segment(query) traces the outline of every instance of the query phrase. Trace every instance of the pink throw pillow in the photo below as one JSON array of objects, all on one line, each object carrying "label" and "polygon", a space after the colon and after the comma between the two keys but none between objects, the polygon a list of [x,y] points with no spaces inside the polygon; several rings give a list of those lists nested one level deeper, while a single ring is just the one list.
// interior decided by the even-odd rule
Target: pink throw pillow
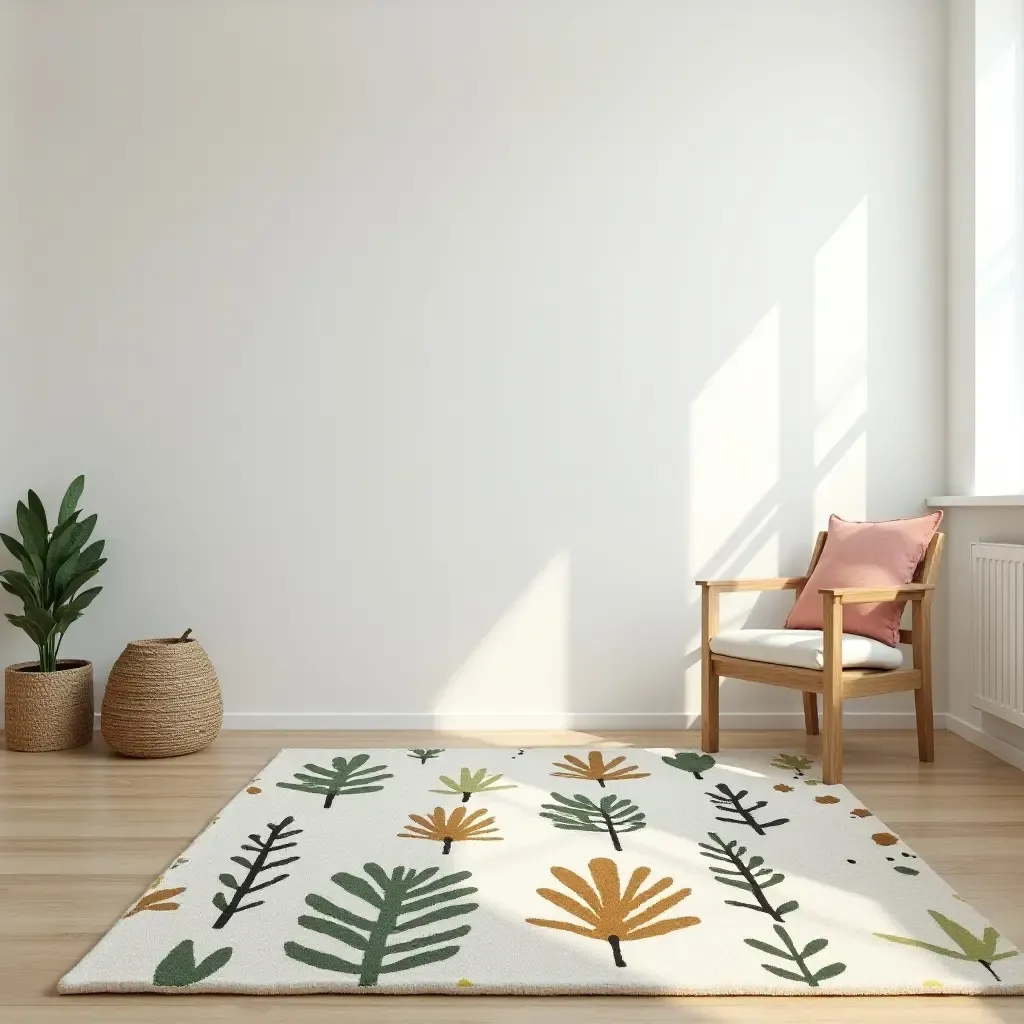
[{"label": "pink throw pillow", "polygon": [[[846,587],[882,587],[899,586],[911,582],[932,538],[938,530],[943,513],[939,511],[922,517],[879,522],[847,522],[834,515],[830,517],[827,539],[818,562],[786,621],[786,628],[823,630],[823,600],[819,590]],[[892,646],[899,644],[900,623],[905,601],[845,606],[843,610],[843,632],[870,637]]]}]

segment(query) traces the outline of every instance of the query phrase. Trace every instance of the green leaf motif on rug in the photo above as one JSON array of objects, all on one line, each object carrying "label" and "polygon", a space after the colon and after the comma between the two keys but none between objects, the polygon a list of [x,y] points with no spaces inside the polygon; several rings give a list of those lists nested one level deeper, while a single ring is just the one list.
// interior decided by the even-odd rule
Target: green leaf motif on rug
[{"label": "green leaf motif on rug", "polygon": [[212,975],[226,964],[231,958],[233,951],[231,947],[223,947],[213,952],[200,962],[196,964],[193,940],[187,939],[181,942],[168,953],[156,968],[153,978],[153,984],[162,987],[185,987],[196,983]]},{"label": "green leaf motif on rug", "polygon": [[380,791],[385,787],[375,784],[384,779],[393,778],[392,774],[386,772],[388,765],[379,765],[368,768],[363,767],[370,758],[370,754],[362,753],[349,758],[337,757],[332,760],[332,768],[328,769],[314,764],[306,764],[304,769],[313,774],[293,773],[297,783],[277,782],[278,787],[325,796],[324,808],[329,809],[337,795],[352,795]]},{"label": "green leaf motif on rug", "polygon": [[768,899],[764,890],[785,880],[784,875],[764,866],[763,858],[755,855],[743,860],[748,848],[737,845],[736,839],[726,842],[716,833],[708,832],[711,843],[699,843],[703,856],[719,863],[709,866],[719,883],[748,891],[755,899],[757,904],[731,900],[724,901],[728,905],[750,909],[767,914],[780,923],[784,920],[784,915],[798,909],[798,901],[791,900],[774,907]]},{"label": "green leaf motif on rug", "polygon": [[896,943],[918,947],[943,956],[981,964],[997,982],[1001,980],[991,966],[995,962],[1020,955],[1014,948],[997,954],[996,950],[1001,934],[992,926],[986,927],[981,937],[976,936],[968,929],[937,911],[929,910],[928,913],[939,927],[959,949],[950,949],[917,939],[880,933],[875,933],[877,937]]},{"label": "green leaf motif on rug", "polygon": [[608,834],[615,850],[621,852],[622,848],[619,839],[621,833],[636,831],[646,826],[645,814],[630,800],[611,795],[603,797],[599,803],[580,793],[571,798],[552,791],[551,796],[558,803],[544,804],[540,816],[551,820],[556,828],[577,831],[600,832]]},{"label": "green leaf motif on rug", "polygon": [[359,958],[351,960],[291,941],[284,943],[286,956],[320,969],[358,976],[359,986],[376,986],[380,975],[407,970],[455,957],[461,947],[453,942],[471,932],[469,923],[407,938],[407,934],[437,923],[474,912],[480,904],[460,900],[477,892],[476,886],[458,886],[473,876],[468,870],[436,878],[438,867],[419,870],[398,866],[388,874],[380,865],[371,862],[362,866],[367,879],[343,871],[332,876],[332,881],[350,895],[370,906],[358,914],[319,895],[308,894],[305,903],[324,917],[299,916],[298,925],[336,940],[356,950]]},{"label": "green leaf motif on rug", "polygon": [[747,789],[735,793],[727,784],[721,783],[716,786],[717,793],[709,791],[707,794],[715,805],[717,810],[733,815],[729,817],[716,816],[716,820],[731,824],[742,824],[750,827],[759,835],[765,835],[765,829],[788,823],[790,819],[782,818],[759,822],[753,814],[767,806],[767,801],[763,800],[757,801],[749,806],[743,806],[743,800],[748,794]]},{"label": "green leaf motif on rug", "polygon": [[414,748],[407,751],[407,757],[419,759],[421,764],[426,764],[428,759],[436,758],[440,753],[444,752],[444,748],[428,748],[424,749],[418,748]]},{"label": "green leaf motif on rug", "polygon": [[802,755],[779,753],[771,762],[771,766],[777,768],[784,770],[789,770],[794,772],[794,778],[800,778],[812,767],[814,763],[812,759]]},{"label": "green leaf motif on rug", "polygon": [[675,768],[693,774],[697,780],[702,780],[702,773],[708,771],[716,765],[716,759],[712,756],[691,751],[676,752],[672,757],[663,756],[661,761]]},{"label": "green leaf motif on rug", "polygon": [[654,937],[701,924],[701,919],[695,916],[664,918],[663,914],[689,896],[692,890],[685,887],[651,902],[673,885],[672,877],[664,877],[643,889],[644,884],[651,875],[651,868],[644,866],[635,869],[623,889],[616,863],[609,858],[593,858],[588,864],[594,884],[564,866],[553,866],[550,873],[577,899],[551,888],[539,888],[537,894],[583,923],[552,919],[528,918],[526,923],[609,942],[615,967],[627,967],[621,951],[621,943]]},{"label": "green leaf motif on rug", "polygon": [[220,882],[232,892],[230,902],[221,891],[214,894],[213,905],[222,912],[213,925],[215,929],[222,929],[234,914],[262,905],[265,901],[261,899],[246,903],[242,902],[256,891],[262,890],[290,876],[288,871],[256,884],[259,873],[288,865],[300,859],[295,855],[271,861],[270,857],[283,850],[296,847],[296,842],[280,842],[301,833],[302,829],[283,831],[294,822],[294,817],[288,816],[278,823],[267,823],[268,836],[265,842],[258,834],[252,833],[248,837],[255,845],[243,844],[240,849],[257,854],[253,859],[235,855],[230,859],[247,870],[240,883],[233,875],[226,873],[219,875]]},{"label": "green leaf motif on rug", "polygon": [[451,794],[449,793],[461,794],[462,802],[467,802],[474,793],[488,793],[500,790],[519,788],[514,784],[496,784],[504,777],[500,773],[488,776],[486,768],[482,768],[472,773],[469,768],[462,767],[458,781],[443,775],[438,778],[446,789],[433,789],[429,792]]},{"label": "green leaf motif on rug", "polygon": [[745,943],[763,953],[789,961],[797,967],[799,973],[771,964],[761,964],[762,968],[775,976],[817,988],[820,982],[837,976],[846,970],[846,965],[838,962],[832,963],[812,971],[807,963],[808,959],[828,947],[828,940],[821,938],[811,940],[799,952],[785,927],[776,923],[774,930],[785,946],[785,950],[751,938],[744,939]]}]

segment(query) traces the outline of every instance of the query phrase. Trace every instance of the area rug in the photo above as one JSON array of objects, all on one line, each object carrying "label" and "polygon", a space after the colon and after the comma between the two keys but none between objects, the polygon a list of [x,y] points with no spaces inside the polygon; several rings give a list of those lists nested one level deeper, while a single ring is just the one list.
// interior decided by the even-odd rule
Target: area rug
[{"label": "area rug", "polygon": [[59,984],[60,992],[599,994],[1007,994],[1024,992],[1024,957],[846,788],[821,784],[814,760],[797,753],[733,750],[714,756],[664,749],[491,749],[284,750],[239,793]]}]

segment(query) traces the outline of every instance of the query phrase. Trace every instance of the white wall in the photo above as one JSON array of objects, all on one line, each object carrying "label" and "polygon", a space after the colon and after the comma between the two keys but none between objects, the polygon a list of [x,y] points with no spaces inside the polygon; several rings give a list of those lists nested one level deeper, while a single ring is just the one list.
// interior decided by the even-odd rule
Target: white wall
[{"label": "white wall", "polygon": [[[699,710],[697,576],[799,571],[827,514],[884,517],[913,513],[943,482],[945,211],[945,9],[933,0],[571,0],[211,1],[41,0],[23,5],[30,39],[23,73],[26,173],[18,203],[32,229],[23,244],[36,381],[16,456],[0,468],[0,510],[9,529],[16,497],[31,484],[52,501],[79,470],[109,546],[104,593],[66,641],[66,651],[95,659],[100,680],[126,640],[194,628],[219,667],[232,724],[678,724]],[[726,713],[770,712],[795,721],[795,696],[730,682],[722,699]],[[8,662],[29,652],[22,637],[3,629],[0,653]],[[861,703],[865,711],[905,713],[911,705],[898,696]],[[750,622],[767,621],[781,606],[761,598]]]}]

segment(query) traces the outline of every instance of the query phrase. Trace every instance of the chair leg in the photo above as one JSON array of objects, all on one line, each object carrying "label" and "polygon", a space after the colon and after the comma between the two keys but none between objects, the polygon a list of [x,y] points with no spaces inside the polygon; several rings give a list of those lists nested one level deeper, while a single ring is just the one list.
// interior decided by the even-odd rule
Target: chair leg
[{"label": "chair leg", "polygon": [[702,676],[701,741],[702,750],[708,753],[716,753],[719,749],[719,693],[720,689],[719,676],[713,665],[710,641],[718,631],[719,621],[719,593],[713,586],[702,584],[702,632],[701,655]]},{"label": "chair leg", "polygon": [[716,753],[719,749],[719,709],[720,677],[711,664],[710,652],[705,651],[702,660],[701,748],[705,753]]},{"label": "chair leg", "polygon": [[823,781],[827,784],[837,784],[841,782],[843,769],[843,735],[842,712],[843,697],[842,636],[843,613],[842,602],[831,595],[824,595],[824,631],[825,635],[823,677],[823,724],[822,743]]},{"label": "chair leg", "polygon": [[914,691],[919,753],[919,761],[924,762],[934,762],[934,720],[932,686],[931,647],[930,627],[931,617],[931,602],[929,597],[923,601],[915,603],[912,609],[913,615],[913,647],[914,665],[921,673],[921,687]]},{"label": "chair leg", "polygon": [[814,692],[803,692],[803,706],[806,734],[810,736],[815,736],[819,735],[819,723],[817,694]]}]

